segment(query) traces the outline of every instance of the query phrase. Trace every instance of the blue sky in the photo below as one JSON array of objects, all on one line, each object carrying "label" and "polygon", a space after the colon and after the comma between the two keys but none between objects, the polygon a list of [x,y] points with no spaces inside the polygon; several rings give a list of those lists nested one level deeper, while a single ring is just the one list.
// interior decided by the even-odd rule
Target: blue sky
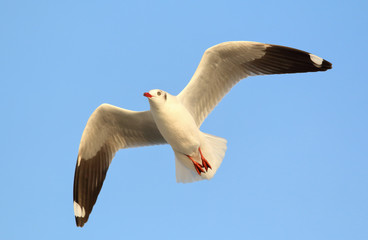
[{"label": "blue sky", "polygon": [[[0,239],[102,239],[110,238],[119,239],[315,239],[368,239],[368,138],[368,102],[366,69],[368,49],[367,45],[368,3],[363,1],[181,1],[23,1],[0,0],[0,44],[1,164]],[[311,52],[332,62],[334,68],[328,72],[246,78],[236,86],[212,112],[201,127],[202,131],[226,138],[228,142],[228,149],[222,165],[213,180],[187,184],[176,184],[174,156],[169,145],[121,150],[116,154],[97,202],[87,224],[82,229],[75,227],[72,192],[74,172],[80,138],[89,116],[100,104],[107,103],[133,110],[146,110],[150,107],[142,92],[155,88],[163,89],[173,94],[179,93],[189,81],[196,68],[205,49],[219,43],[233,40],[248,40],[289,46]]]}]

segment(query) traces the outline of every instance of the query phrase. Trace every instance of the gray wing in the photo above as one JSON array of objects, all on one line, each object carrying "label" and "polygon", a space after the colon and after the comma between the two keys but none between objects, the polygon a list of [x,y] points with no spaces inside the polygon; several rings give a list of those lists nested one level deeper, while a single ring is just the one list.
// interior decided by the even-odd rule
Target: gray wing
[{"label": "gray wing", "polygon": [[141,112],[136,112],[123,109],[107,104],[103,104],[96,109],[90,117],[84,130],[80,144],[76,167],[75,171],[73,196],[74,200],[74,210],[77,226],[81,227],[86,223],[102,187],[109,166],[115,154],[119,149],[124,148],[134,147],[158,144],[165,144],[166,142],[158,130],[150,112],[149,111]]},{"label": "gray wing", "polygon": [[232,87],[242,79],[249,76],[260,75],[308,72],[325,71],[332,68],[331,63],[315,55],[299,50],[287,47],[253,42],[238,41],[221,43],[206,50],[194,75],[189,83],[178,96],[181,101],[192,114],[199,127],[207,116],[224,96],[229,92]]}]

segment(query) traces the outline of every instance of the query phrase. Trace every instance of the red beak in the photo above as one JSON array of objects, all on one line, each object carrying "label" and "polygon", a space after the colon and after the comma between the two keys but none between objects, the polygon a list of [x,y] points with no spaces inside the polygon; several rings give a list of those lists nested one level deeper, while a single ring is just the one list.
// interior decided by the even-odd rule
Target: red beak
[{"label": "red beak", "polygon": [[146,92],[142,95],[149,98],[153,97],[152,96],[150,93]]}]

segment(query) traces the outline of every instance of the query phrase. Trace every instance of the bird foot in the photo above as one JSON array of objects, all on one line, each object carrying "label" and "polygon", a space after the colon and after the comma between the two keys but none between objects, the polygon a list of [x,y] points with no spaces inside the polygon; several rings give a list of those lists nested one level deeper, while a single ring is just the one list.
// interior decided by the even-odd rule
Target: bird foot
[{"label": "bird foot", "polygon": [[201,157],[202,163],[202,165],[195,161],[191,156],[187,155],[186,155],[192,162],[194,166],[196,171],[197,171],[198,175],[201,175],[202,171],[204,173],[208,171],[208,168],[212,169],[211,165],[209,163],[205,158],[202,153],[200,148],[198,148]]},{"label": "bird foot", "polygon": [[201,175],[202,171],[204,173],[205,171],[203,170],[203,166],[194,160],[193,159],[193,158],[188,155],[187,156],[192,162],[194,166],[196,171],[197,171],[198,175]]},{"label": "bird foot", "polygon": [[200,147],[199,150],[199,154],[200,152],[202,163],[202,165],[205,169],[207,173],[208,168],[212,169],[211,165],[209,163],[204,157],[202,153]]}]

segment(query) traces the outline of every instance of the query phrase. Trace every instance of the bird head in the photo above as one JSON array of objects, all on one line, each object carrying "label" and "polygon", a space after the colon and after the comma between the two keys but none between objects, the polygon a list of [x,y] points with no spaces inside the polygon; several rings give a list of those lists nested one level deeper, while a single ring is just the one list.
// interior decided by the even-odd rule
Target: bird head
[{"label": "bird head", "polygon": [[157,89],[153,89],[148,92],[146,92],[142,95],[149,99],[150,104],[152,104],[156,105],[165,103],[167,99],[167,93],[165,91]]}]

